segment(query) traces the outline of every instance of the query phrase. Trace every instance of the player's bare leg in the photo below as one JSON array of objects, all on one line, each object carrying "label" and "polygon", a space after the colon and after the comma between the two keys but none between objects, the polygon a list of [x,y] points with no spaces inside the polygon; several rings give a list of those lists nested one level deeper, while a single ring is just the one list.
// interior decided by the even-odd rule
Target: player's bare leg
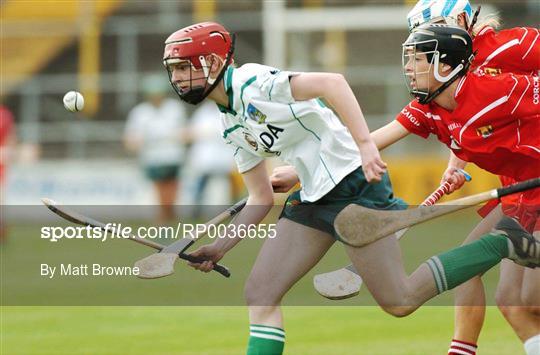
[{"label": "player's bare leg", "polygon": [[482,329],[485,317],[485,292],[481,276],[477,276],[456,288],[455,293],[454,333],[450,345],[449,354],[453,354],[452,350],[460,350],[465,346],[469,350],[476,352],[479,336]]},{"label": "player's bare leg", "polygon": [[179,182],[175,179],[170,179],[166,180],[160,181],[155,181],[154,184],[158,197],[159,201],[159,209],[158,222],[161,224],[166,223],[170,221],[174,218],[174,205],[177,197],[177,193],[179,186]]},{"label": "player's bare leg", "polygon": [[[537,307],[530,307],[525,305],[522,298],[524,286],[524,274],[530,270],[505,259],[501,264],[500,280],[497,288],[496,301],[499,308],[504,317],[511,325],[517,335],[527,348],[527,342],[538,337],[540,333],[540,317],[537,313]],[[527,349],[527,354],[538,354],[538,352],[529,352]]]},{"label": "player's bare leg", "polygon": [[282,351],[285,339],[280,305],[282,298],[290,288],[322,258],[335,241],[329,234],[302,225],[284,218],[278,221],[276,229],[276,238],[266,239],[260,251],[246,284],[245,291],[245,297],[249,308],[250,324],[250,339],[248,347],[248,355],[262,349],[270,350],[264,353],[280,353],[280,346]]},{"label": "player's bare leg", "polygon": [[423,264],[408,277],[403,266],[401,251],[397,239],[393,236],[389,236],[361,248],[345,247],[351,261],[359,272],[366,286],[379,305],[387,312],[395,316],[405,316],[411,313],[422,304],[437,294],[437,288],[431,272],[428,266]]},{"label": "player's bare leg", "polygon": [[[540,268],[534,269],[526,268],[524,269],[523,286],[521,295],[521,299],[524,305],[529,308],[530,311],[540,317]],[[533,235],[535,239],[540,241],[540,231],[536,231]],[[540,323],[538,327],[540,328]]]},{"label": "player's bare leg", "polygon": [[523,267],[506,260],[501,262],[500,279],[497,289],[496,298],[496,302],[501,312],[507,321],[512,325],[517,335],[522,341],[533,335],[532,326],[531,322],[533,319],[526,317],[525,309],[521,301],[521,292],[523,281]]},{"label": "player's bare leg", "polygon": [[351,260],[363,279],[366,285],[378,303],[389,313],[396,316],[407,316],[426,301],[438,294],[454,288],[475,276],[483,273],[499,263],[503,259],[509,257],[532,266],[540,266],[540,258],[534,252],[540,245],[533,237],[521,228],[518,223],[508,217],[504,217],[496,226],[497,231],[486,235],[478,240],[432,257],[424,263],[411,275],[407,276],[404,270],[399,247],[397,239],[392,236],[387,237],[357,249],[347,247],[347,251]]}]

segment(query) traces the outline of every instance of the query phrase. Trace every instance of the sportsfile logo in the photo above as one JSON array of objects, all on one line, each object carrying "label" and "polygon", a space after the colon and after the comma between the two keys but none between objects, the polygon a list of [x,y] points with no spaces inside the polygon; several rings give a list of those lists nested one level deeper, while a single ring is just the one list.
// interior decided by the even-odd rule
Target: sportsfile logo
[{"label": "sportsfile logo", "polygon": [[209,225],[203,224],[187,224],[179,222],[176,226],[142,226],[134,229],[129,226],[124,226],[120,223],[108,223],[102,228],[89,226],[67,227],[47,226],[41,227],[41,239],[49,240],[51,242],[57,242],[63,239],[85,239],[100,240],[102,243],[109,239],[129,239],[134,237],[145,239],[175,239],[186,238],[195,239],[203,235],[212,238],[228,238],[255,239],[274,238],[276,235],[276,224],[240,225],[230,224]]}]

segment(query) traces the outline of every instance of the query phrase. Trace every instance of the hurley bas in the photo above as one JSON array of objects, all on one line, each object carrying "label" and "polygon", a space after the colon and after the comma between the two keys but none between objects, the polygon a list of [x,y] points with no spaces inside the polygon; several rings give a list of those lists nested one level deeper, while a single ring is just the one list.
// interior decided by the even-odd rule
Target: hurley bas
[{"label": "hurley bas", "polygon": [[58,271],[58,276],[138,276],[140,272],[139,268],[135,266],[134,267],[128,266],[105,266],[97,263],[91,264],[62,264],[64,263],[54,266],[47,264],[40,264],[40,275],[51,279],[56,276]]}]

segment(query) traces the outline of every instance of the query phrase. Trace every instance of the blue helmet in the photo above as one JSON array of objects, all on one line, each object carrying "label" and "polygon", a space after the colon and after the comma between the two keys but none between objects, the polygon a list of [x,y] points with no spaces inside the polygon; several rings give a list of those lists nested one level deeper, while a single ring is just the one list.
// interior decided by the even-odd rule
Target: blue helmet
[{"label": "blue helmet", "polygon": [[408,27],[410,31],[419,26],[425,24],[431,24],[440,22],[446,24],[454,26],[458,26],[458,15],[464,12],[466,24],[469,27],[472,16],[472,8],[468,0],[419,0],[412,10],[408,13],[407,17]]}]

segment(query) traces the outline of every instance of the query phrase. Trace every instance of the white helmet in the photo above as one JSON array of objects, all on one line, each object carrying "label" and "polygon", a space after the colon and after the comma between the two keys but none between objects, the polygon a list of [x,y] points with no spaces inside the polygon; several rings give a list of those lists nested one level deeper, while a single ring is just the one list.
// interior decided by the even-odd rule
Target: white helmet
[{"label": "white helmet", "polygon": [[419,26],[427,23],[431,24],[441,22],[449,25],[458,26],[458,14],[465,13],[466,30],[470,24],[472,13],[472,8],[468,0],[419,0],[413,9],[408,13],[407,18],[408,26],[410,31]]}]

